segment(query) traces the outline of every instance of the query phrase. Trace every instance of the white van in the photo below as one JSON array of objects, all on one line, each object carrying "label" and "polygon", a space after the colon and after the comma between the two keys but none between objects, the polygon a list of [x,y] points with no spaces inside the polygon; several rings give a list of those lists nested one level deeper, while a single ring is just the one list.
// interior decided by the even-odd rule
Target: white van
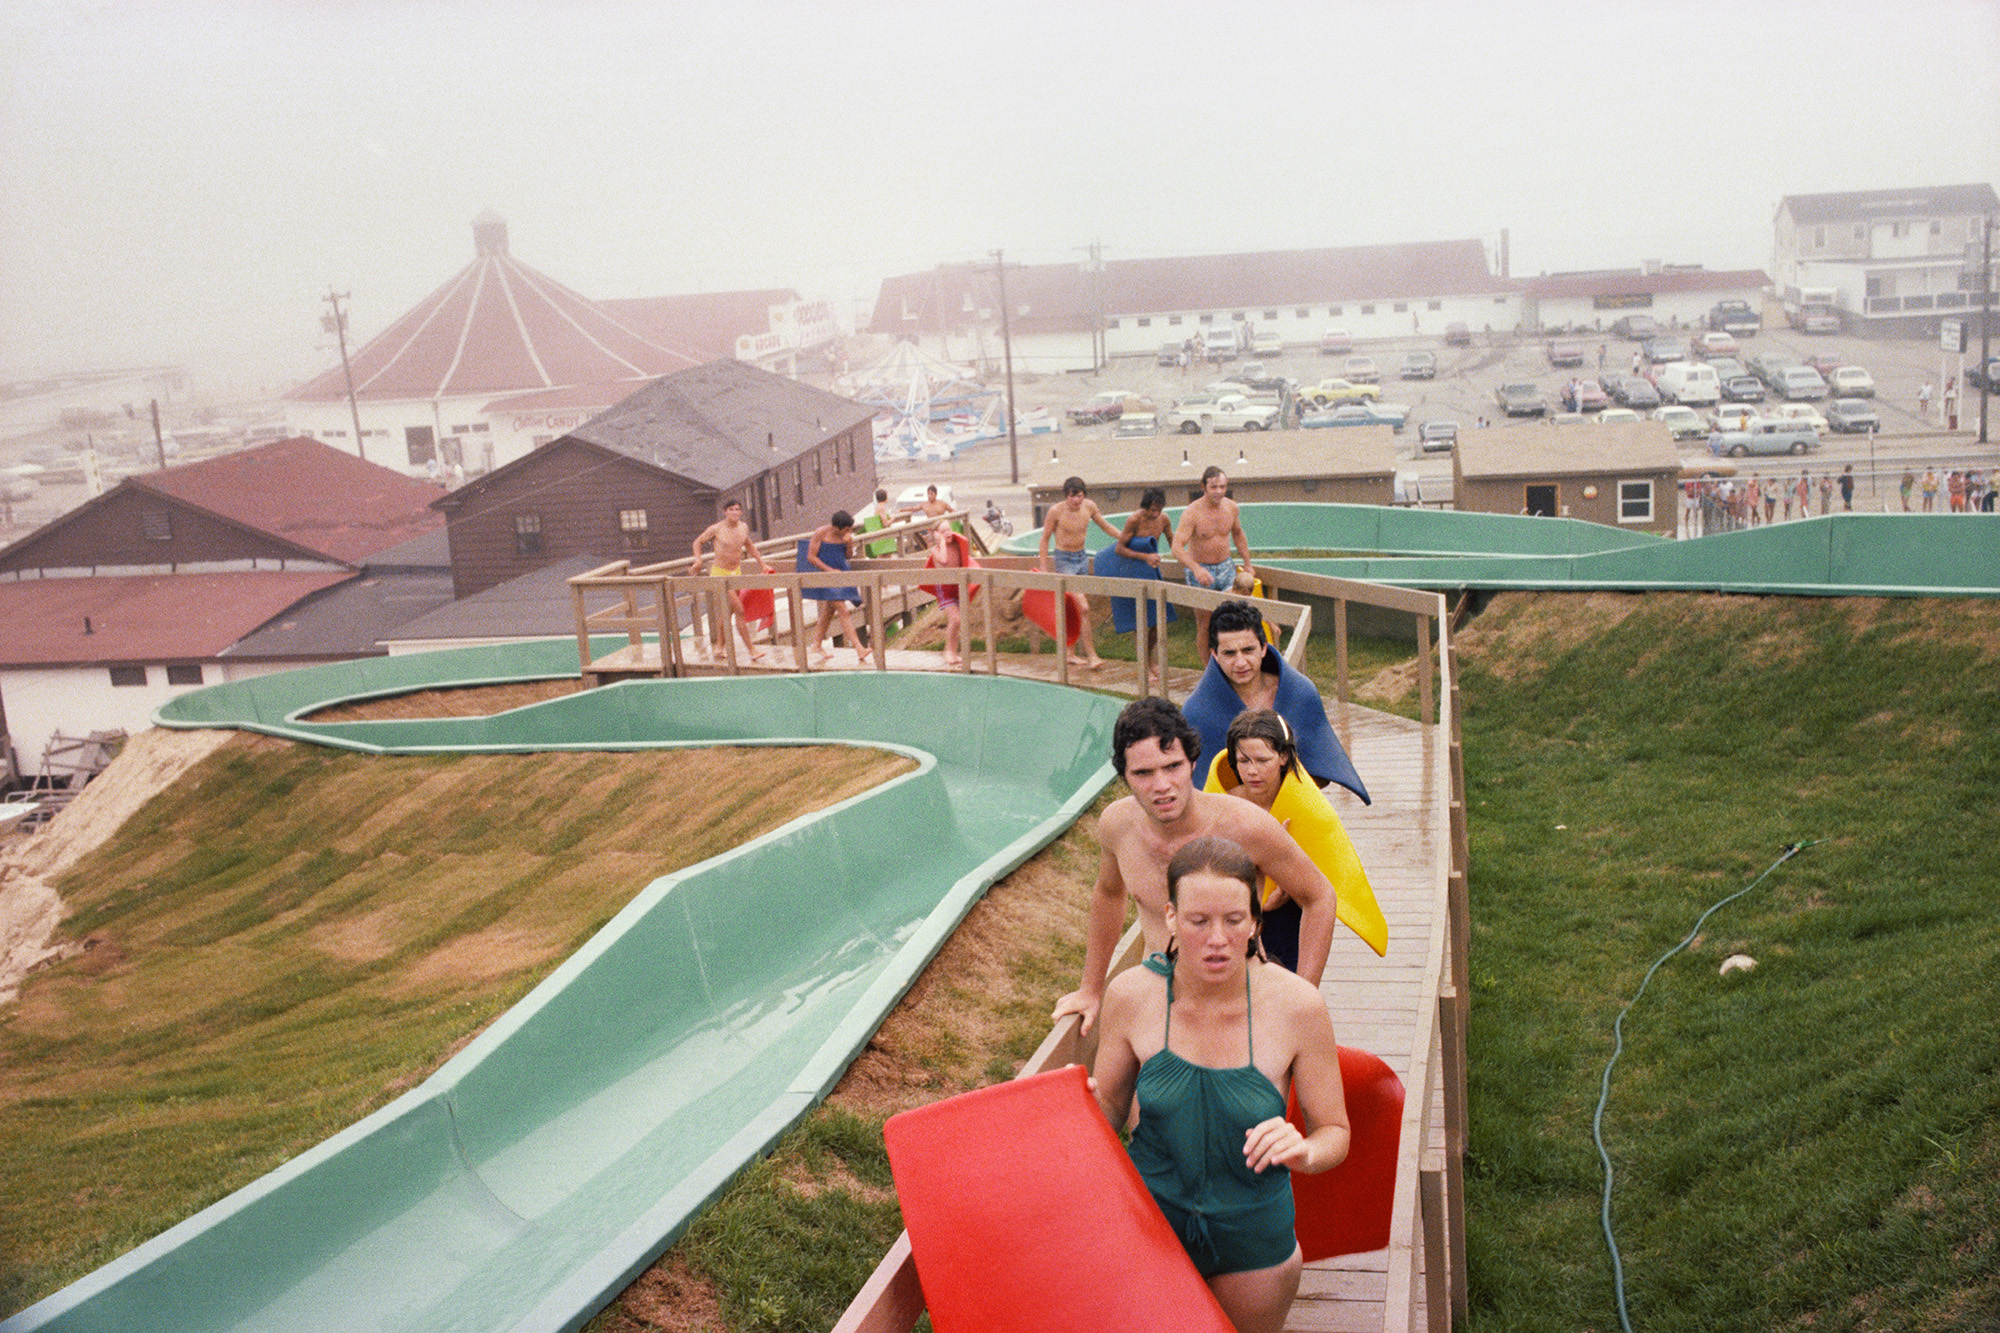
[{"label": "white van", "polygon": [[1714,369],[1703,362],[1685,361],[1663,364],[1656,369],[1654,383],[1664,403],[1696,406],[1712,406],[1720,400],[1720,381]]}]

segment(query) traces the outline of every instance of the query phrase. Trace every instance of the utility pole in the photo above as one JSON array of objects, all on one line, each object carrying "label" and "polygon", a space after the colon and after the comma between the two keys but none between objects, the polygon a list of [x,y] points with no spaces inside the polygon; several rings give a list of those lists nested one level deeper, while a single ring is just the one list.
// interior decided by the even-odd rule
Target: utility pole
[{"label": "utility pole", "polygon": [[1096,239],[1088,247],[1077,247],[1089,255],[1084,268],[1090,274],[1091,302],[1093,320],[1092,341],[1093,371],[1100,369],[1108,362],[1108,340],[1105,336],[1105,316],[1101,277],[1103,270],[1101,239]]},{"label": "utility pole", "polygon": [[1979,442],[1982,446],[1988,444],[1989,404],[1995,387],[1991,373],[1991,329],[1993,313],[1992,250],[1994,219],[1989,216],[1984,220],[1980,276],[1981,310],[1980,372],[1984,386],[1980,395]]},{"label": "utility pole", "polygon": [[154,430],[159,466],[163,472],[167,467],[163,436],[157,399],[153,399],[151,403],[151,423]]},{"label": "utility pole", "polygon": [[331,307],[331,314],[321,318],[323,327],[337,334],[358,456],[366,462],[365,448],[358,413],[358,409],[345,338],[347,315],[340,307],[341,300],[351,300],[351,294],[336,293],[330,289],[325,299]]},{"label": "utility pole", "polygon": [[1014,381],[1011,351],[1010,316],[1005,284],[1003,250],[997,249],[992,252],[996,265],[1001,313],[1006,384],[1007,388],[1006,405],[1010,459],[1011,484],[1018,485],[1020,481]]}]

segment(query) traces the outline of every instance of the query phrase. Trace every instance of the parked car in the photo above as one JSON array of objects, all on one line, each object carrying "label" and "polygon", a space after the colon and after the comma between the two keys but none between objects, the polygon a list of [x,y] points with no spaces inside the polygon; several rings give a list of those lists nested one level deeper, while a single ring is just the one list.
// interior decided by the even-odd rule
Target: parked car
[{"label": "parked car", "polygon": [[1407,420],[1408,406],[1399,404],[1345,403],[1327,409],[1311,412],[1300,417],[1300,428],[1314,428],[1387,425],[1400,434]]},{"label": "parked car", "polygon": [[1178,343],[1164,343],[1156,354],[1156,364],[1162,366],[1178,366],[1182,345]]},{"label": "parked car", "polygon": [[1246,362],[1238,371],[1226,377],[1226,381],[1240,384],[1255,391],[1281,391],[1290,387],[1291,382],[1287,377],[1269,370],[1259,362]]},{"label": "parked car", "polygon": [[1612,323],[1611,330],[1618,337],[1632,341],[1641,341],[1659,335],[1660,328],[1656,320],[1650,315],[1636,314],[1622,317]]},{"label": "parked car", "polygon": [[1749,371],[1773,391],[1777,390],[1776,377],[1783,368],[1800,364],[1797,357],[1787,353],[1773,350],[1761,353],[1751,358],[1748,364]]},{"label": "parked car", "polygon": [[1157,413],[1149,411],[1128,411],[1118,419],[1113,428],[1112,439],[1128,439],[1152,437],[1158,433],[1159,424]]},{"label": "parked car", "polygon": [[1437,367],[1437,358],[1435,352],[1425,351],[1413,351],[1403,356],[1399,369],[1399,377],[1406,380],[1429,380],[1435,378]]},{"label": "parked car", "polygon": [[1703,406],[1712,405],[1720,399],[1720,382],[1713,369],[1700,361],[1682,361],[1657,366],[1650,377],[1663,402]]},{"label": "parked car", "polygon": [[1721,382],[1720,395],[1723,401],[1749,404],[1762,403],[1766,396],[1762,382],[1755,377],[1747,374],[1732,377]]},{"label": "parked car", "polygon": [[1810,367],[1824,379],[1830,376],[1841,364],[1838,357],[1828,354],[1813,354],[1804,358],[1801,364]]},{"label": "parked car", "polygon": [[1606,408],[1594,419],[1601,424],[1619,422],[1626,422],[1643,420],[1639,413],[1629,408],[1618,407]]},{"label": "parked car", "polygon": [[1241,430],[1248,431],[1275,429],[1281,411],[1275,405],[1255,403],[1243,394],[1223,394],[1214,396],[1200,395],[1176,404],[1163,417],[1165,428],[1187,434]]},{"label": "parked car", "polygon": [[1823,438],[1828,433],[1829,423],[1816,406],[1809,402],[1786,402],[1769,407],[1761,414],[1765,419],[1787,421],[1802,421],[1812,426],[1819,437]]},{"label": "parked car", "polygon": [[1282,357],[1284,348],[1282,338],[1279,334],[1272,332],[1254,334],[1251,339],[1250,350],[1251,355],[1261,357]]},{"label": "parked car", "polygon": [[1776,421],[1758,418],[1749,422],[1744,430],[1711,433],[1708,444],[1709,452],[1714,455],[1740,457],[1751,454],[1805,454],[1818,446],[1818,435],[1808,423]]},{"label": "parked car", "polygon": [[1526,381],[1499,385],[1494,392],[1495,402],[1506,416],[1527,415],[1546,415],[1547,405],[1537,385]]},{"label": "parked car", "polygon": [[1875,396],[1875,384],[1870,373],[1865,368],[1852,365],[1836,367],[1827,378],[1830,390],[1836,397],[1857,398],[1871,398]]},{"label": "parked car", "polygon": [[1585,355],[1585,347],[1582,342],[1574,339],[1552,339],[1546,345],[1546,354],[1551,367],[1575,367],[1584,365]]},{"label": "parked car", "polygon": [[1966,383],[1970,389],[1992,393],[2000,383],[2000,355],[1988,359],[1983,372],[1976,364],[1965,372]]},{"label": "parked car", "polygon": [[1380,377],[1379,371],[1373,359],[1367,356],[1349,356],[1344,364],[1343,373],[1344,377],[1356,383],[1372,384],[1378,382]]},{"label": "parked car", "polygon": [[1418,446],[1420,452],[1449,452],[1455,448],[1458,435],[1458,423],[1453,420],[1425,421],[1419,425]]},{"label": "parked car", "polygon": [[1590,412],[1599,411],[1609,406],[1610,398],[1600,386],[1587,380],[1574,380],[1563,385],[1559,391],[1560,402],[1564,410],[1572,412]]},{"label": "parked car", "polygon": [[1319,343],[1319,352],[1323,355],[1344,355],[1352,352],[1354,344],[1351,335],[1344,330],[1334,329],[1325,332]]},{"label": "parked car", "polygon": [[1823,400],[1827,395],[1827,384],[1816,369],[1805,365],[1783,367],[1777,374],[1778,382],[1771,386],[1778,396],[1789,401],[1798,400]]},{"label": "parked car", "polygon": [[1652,383],[1638,376],[1621,374],[1607,374],[1600,379],[1600,384],[1614,404],[1640,410],[1656,408],[1661,405],[1660,396]]},{"label": "parked car", "polygon": [[1710,420],[1713,430],[1720,431],[1742,430],[1746,428],[1745,423],[1756,419],[1759,414],[1756,408],[1751,404],[1720,404],[1710,415]]},{"label": "parked car", "polygon": [[1740,350],[1740,346],[1735,336],[1727,331],[1709,331],[1695,336],[1690,342],[1689,351],[1691,356],[1706,360],[1721,356],[1734,357]]},{"label": "parked car", "polygon": [[1444,341],[1447,346],[1468,346],[1472,341],[1470,332],[1466,324],[1459,322],[1453,322],[1447,324],[1444,336]]},{"label": "parked car", "polygon": [[1678,405],[1660,407],[1651,414],[1651,419],[1667,425],[1675,441],[1703,438],[1710,433],[1708,425],[1692,407]]},{"label": "parked car", "polygon": [[1646,339],[1643,344],[1643,351],[1646,361],[1654,365],[1687,360],[1687,350],[1678,337],[1662,335]]},{"label": "parked car", "polygon": [[1122,416],[1132,395],[1122,390],[1112,390],[1098,393],[1082,405],[1067,409],[1067,415],[1073,424],[1087,426],[1101,424],[1116,420]]},{"label": "parked car", "polygon": [[1725,382],[1730,379],[1746,375],[1751,373],[1739,357],[1718,357],[1708,360],[1709,367],[1714,370],[1719,379]]},{"label": "parked car", "polygon": [[1326,378],[1315,385],[1302,387],[1297,394],[1300,404],[1318,407],[1344,402],[1369,401],[1380,397],[1380,388],[1370,384],[1358,384],[1343,378]]},{"label": "parked car", "polygon": [[1831,430],[1842,433],[1863,433],[1880,430],[1881,422],[1875,404],[1868,398],[1836,398],[1825,409],[1826,422]]}]

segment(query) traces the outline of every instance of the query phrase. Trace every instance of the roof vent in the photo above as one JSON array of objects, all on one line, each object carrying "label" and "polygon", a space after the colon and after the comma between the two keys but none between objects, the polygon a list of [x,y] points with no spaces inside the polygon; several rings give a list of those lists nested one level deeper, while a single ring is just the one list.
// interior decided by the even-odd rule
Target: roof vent
[{"label": "roof vent", "polygon": [[489,209],[476,216],[472,224],[477,257],[498,257],[508,255],[507,225],[503,218]]}]

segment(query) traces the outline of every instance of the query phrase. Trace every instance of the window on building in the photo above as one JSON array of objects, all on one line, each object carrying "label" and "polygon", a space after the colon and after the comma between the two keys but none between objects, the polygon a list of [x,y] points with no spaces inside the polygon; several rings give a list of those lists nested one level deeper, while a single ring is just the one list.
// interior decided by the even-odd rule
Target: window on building
[{"label": "window on building", "polygon": [[1866,224],[1856,224],[1853,229],[1853,238],[1856,240],[1865,240],[1867,235]]},{"label": "window on building", "polygon": [[436,457],[435,438],[432,427],[427,426],[405,427],[406,446],[409,464],[413,466],[420,466],[428,464]]},{"label": "window on building", "polygon": [[783,517],[782,501],[782,488],[781,479],[775,469],[767,475],[769,503],[773,522]]},{"label": "window on building", "polygon": [[1182,316],[1178,315],[1171,315],[1168,319],[1169,326],[1179,326],[1182,322]]},{"label": "window on building", "polygon": [[1262,318],[1267,321],[1274,321],[1278,318],[1278,314],[1276,310],[1264,310]]},{"label": "window on building", "polygon": [[1328,306],[1328,313],[1329,317],[1340,317],[1343,313],[1343,306]]},{"label": "window on building", "polygon": [[1393,304],[1393,311],[1396,313],[1407,313],[1409,305],[1405,302],[1397,302]]},{"label": "window on building", "polygon": [[[337,438],[342,439],[346,438],[346,431],[341,429],[327,429],[319,433],[321,437],[330,439]],[[307,432],[308,437],[311,437],[311,432]]]},{"label": "window on building", "polygon": [[1813,243],[1816,248],[1823,248],[1826,244],[1824,227],[1814,229],[1814,238]]},{"label": "window on building", "polygon": [[643,551],[649,547],[649,511],[643,508],[619,510],[618,520],[624,549],[629,552]]},{"label": "window on building", "polygon": [[1213,314],[1205,313],[1198,316],[1198,323],[1202,325],[1212,325],[1214,317]]},{"label": "window on building", "polygon": [[181,664],[167,664],[166,669],[166,677],[168,685],[198,686],[204,683],[204,673],[202,663],[183,663]]},{"label": "window on building", "polygon": [[1115,318],[1110,318],[1106,320],[1106,329],[1111,330],[1115,330],[1119,328],[1119,319]]},{"label": "window on building", "polygon": [[820,487],[824,485],[823,459],[821,449],[815,448],[813,455],[815,478],[815,486]]},{"label": "window on building", "polygon": [[1241,322],[1245,320],[1246,316],[1246,312],[1240,310],[1232,312],[1231,316],[1232,322]]},{"label": "window on building", "polygon": [[115,687],[144,687],[147,683],[147,670],[144,665],[138,666],[110,666],[109,671],[110,684]]},{"label": "window on building", "polygon": [[172,540],[173,535],[170,515],[163,509],[149,508],[142,510],[141,518],[142,534],[147,541],[163,542]]},{"label": "window on building", "polygon": [[1428,311],[1440,311],[1442,305],[1441,300],[1432,300],[1426,303]]},{"label": "window on building", "polygon": [[802,507],[805,502],[803,478],[803,459],[794,461],[794,489],[795,503]]},{"label": "window on building", "polygon": [[1143,328],[1150,327],[1152,322],[1150,317],[1138,317],[1136,321],[1137,326]]},{"label": "window on building", "polygon": [[1906,238],[1909,232],[1909,224],[1905,222],[1891,223],[1891,233],[1893,238],[1899,239]]},{"label": "window on building", "polygon": [[1372,304],[1364,304],[1359,307],[1359,313],[1364,316],[1373,315],[1376,307]]},{"label": "window on building", "polygon": [[1295,311],[1295,319],[1304,320],[1310,318],[1310,312],[1309,308],[1297,308]]},{"label": "window on building", "polygon": [[473,433],[490,433],[490,423],[484,422],[473,423],[471,429]]},{"label": "window on building", "polygon": [[524,513],[514,516],[514,548],[517,556],[528,556],[541,553],[544,548],[540,513]]},{"label": "window on building", "polygon": [[1942,233],[1942,225],[1941,220],[1930,220],[1929,227],[1929,233],[1933,236],[1940,236]]},{"label": "window on building", "polygon": [[847,465],[850,472],[856,471],[856,465],[854,436],[851,432],[847,438]]},{"label": "window on building", "polygon": [[1654,514],[1653,482],[1649,479],[1621,480],[1617,482],[1618,506],[1618,522],[1623,523],[1642,523],[1652,521]]}]

